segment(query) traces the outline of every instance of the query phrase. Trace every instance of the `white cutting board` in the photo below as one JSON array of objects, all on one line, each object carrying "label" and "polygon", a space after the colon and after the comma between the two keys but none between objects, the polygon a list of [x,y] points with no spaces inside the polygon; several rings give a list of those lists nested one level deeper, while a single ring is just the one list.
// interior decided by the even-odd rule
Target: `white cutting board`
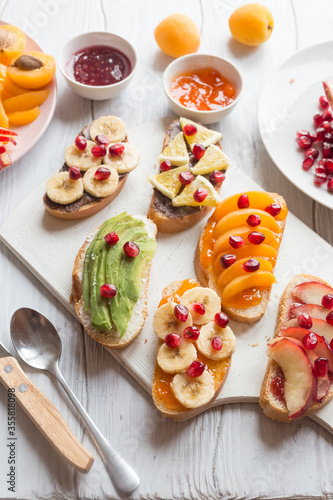
[{"label": "white cutting board", "polygon": [[[41,183],[14,211],[0,228],[0,238],[74,316],[74,306],[68,301],[71,294],[71,274],[75,256],[86,237],[106,219],[124,211],[130,214],[147,214],[153,187],[145,180],[149,174],[156,172],[156,156],[160,152],[166,127],[171,122],[171,117],[146,123],[128,131],[129,139],[141,152],[140,166],[130,174],[122,192],[110,205],[96,215],[81,221],[61,221],[45,212],[42,201],[46,182]],[[277,282],[273,287],[270,303],[264,316],[258,323],[248,325],[231,322],[231,326],[237,338],[237,346],[226,383],[212,406],[234,402],[257,402],[267,361],[266,350],[267,340],[273,335],[278,304],[283,290],[291,277],[301,273],[313,274],[333,284],[333,248],[294,216],[289,213],[275,271]],[[202,221],[186,232],[171,235],[161,234],[157,236],[158,246],[152,265],[147,319],[140,334],[131,345],[121,350],[109,351],[130,374],[150,393],[156,353],[157,339],[152,329],[152,319],[161,297],[162,289],[172,281],[195,277],[193,262],[194,250],[206,221]],[[221,197],[248,190],[261,190],[261,188],[238,168],[232,164],[221,190]],[[333,403],[329,403],[311,417],[333,434]]]}]

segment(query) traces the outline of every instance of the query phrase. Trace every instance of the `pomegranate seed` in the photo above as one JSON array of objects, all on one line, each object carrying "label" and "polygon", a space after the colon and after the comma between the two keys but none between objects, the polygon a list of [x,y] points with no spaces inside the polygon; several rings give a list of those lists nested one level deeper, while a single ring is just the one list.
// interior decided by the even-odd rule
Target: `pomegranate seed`
[{"label": "pomegranate seed", "polygon": [[164,340],[166,345],[170,348],[174,348],[179,347],[182,343],[182,338],[180,335],[173,333],[166,335],[165,339]]},{"label": "pomegranate seed", "polygon": [[6,151],[6,150],[5,146],[1,145],[0,148],[0,154],[7,152]]},{"label": "pomegranate seed", "polygon": [[78,135],[75,140],[75,144],[77,148],[81,151],[83,151],[85,150],[87,145],[87,141],[84,136],[80,135]]},{"label": "pomegranate seed", "polygon": [[197,377],[201,376],[204,371],[206,367],[206,365],[205,364],[201,362],[196,360],[195,362],[194,360],[187,370],[187,374],[191,377]]},{"label": "pomegranate seed", "polygon": [[311,329],[313,324],[312,319],[308,313],[303,313],[298,316],[298,323],[301,328],[310,329]]},{"label": "pomegranate seed", "polygon": [[325,377],[328,373],[329,368],[329,364],[328,359],[324,358],[317,358],[314,363],[314,367],[315,375],[318,377]]},{"label": "pomegranate seed", "polygon": [[325,159],[324,162],[325,173],[330,174],[332,174],[333,172],[333,160],[331,159]]},{"label": "pomegranate seed", "polygon": [[235,261],[236,263],[236,256],[232,254],[225,254],[221,256],[220,261],[221,265],[223,268],[227,268],[231,266]]},{"label": "pomegranate seed", "polygon": [[324,295],[322,299],[322,306],[329,309],[333,309],[333,295],[331,294],[326,294],[328,295]]},{"label": "pomegranate seed", "polygon": [[306,149],[304,153],[305,158],[306,157],[310,157],[309,156],[315,159],[317,159],[319,155],[319,151],[316,149],[311,147],[307,149]]},{"label": "pomegranate seed", "polygon": [[323,142],[322,147],[322,152],[323,158],[332,158],[332,146],[331,144],[327,142]]},{"label": "pomegranate seed", "polygon": [[322,95],[321,97],[320,95],[319,102],[320,106],[324,109],[328,107],[329,105],[328,101],[327,100],[326,96]]},{"label": "pomegranate seed", "polygon": [[197,132],[197,127],[195,125],[191,124],[188,124],[184,126],[183,131],[186,136],[192,136],[196,134]]},{"label": "pomegranate seed", "polygon": [[239,209],[248,208],[250,205],[249,198],[247,194],[243,194],[238,198],[237,205]]},{"label": "pomegranate seed", "polygon": [[315,168],[315,172],[318,173],[324,173],[324,174],[326,173],[325,168],[326,167],[320,166],[319,165]]},{"label": "pomegranate seed", "polygon": [[172,165],[170,161],[168,160],[163,161],[160,165],[160,172],[162,172],[170,170],[172,167]]},{"label": "pomegranate seed", "polygon": [[124,244],[123,248],[125,255],[129,257],[134,258],[138,256],[140,252],[140,249],[137,244],[131,241],[129,241]]},{"label": "pomegranate seed", "polygon": [[252,231],[254,232],[249,233],[248,238],[247,238],[249,242],[255,245],[260,245],[265,240],[265,236],[263,233],[256,231]]},{"label": "pomegranate seed", "polygon": [[101,146],[95,146],[91,149],[91,153],[96,157],[104,157],[106,154],[106,149],[104,145],[99,145]]},{"label": "pomegranate seed", "polygon": [[107,146],[110,142],[107,136],[103,134],[99,134],[95,137],[95,141],[97,144]]},{"label": "pomegranate seed", "polygon": [[104,180],[109,178],[111,174],[111,172],[108,168],[104,167],[99,167],[96,171],[94,175],[94,177],[98,180]]},{"label": "pomegranate seed", "polygon": [[124,151],[125,148],[123,144],[119,143],[115,144],[114,144],[109,147],[109,153],[111,157],[117,157],[122,155]]},{"label": "pomegranate seed", "polygon": [[239,248],[243,246],[244,246],[244,240],[242,237],[238,236],[230,236],[229,239],[229,244],[234,248]]},{"label": "pomegranate seed", "polygon": [[325,131],[326,132],[331,132],[332,128],[331,130],[331,123],[328,121],[324,121],[321,125],[321,129],[322,127]]},{"label": "pomegranate seed", "polygon": [[310,133],[308,137],[309,137],[312,143],[316,142],[318,141],[317,136],[317,134],[315,133]]},{"label": "pomegranate seed", "polygon": [[183,335],[186,339],[197,340],[200,334],[200,331],[198,327],[194,326],[190,326],[184,329]]},{"label": "pomegranate seed", "polygon": [[316,129],[316,140],[320,142],[322,142],[324,138],[324,136],[326,132],[324,128],[320,127]]},{"label": "pomegranate seed", "polygon": [[308,170],[313,166],[314,162],[314,161],[313,157],[309,156],[303,160],[302,166],[303,170],[307,171]]},{"label": "pomegranate seed", "polygon": [[242,268],[247,272],[254,272],[260,269],[260,262],[256,259],[252,258],[248,260],[243,264],[242,263]]},{"label": "pomegranate seed", "polygon": [[250,214],[246,220],[247,224],[251,227],[255,227],[261,224],[261,219],[259,215],[251,214],[251,216]]},{"label": "pomegranate seed", "polygon": [[222,349],[223,345],[223,343],[221,337],[217,335],[212,339],[211,344],[212,348],[216,351],[220,351]]},{"label": "pomegranate seed", "polygon": [[327,323],[328,323],[333,326],[333,311],[331,311],[326,317],[326,319]]},{"label": "pomegranate seed", "polygon": [[203,303],[193,303],[192,306],[193,311],[201,315],[204,315],[206,311],[205,312],[205,307]]},{"label": "pomegranate seed", "polygon": [[107,244],[111,245],[115,245],[119,240],[119,237],[116,232],[111,232],[106,235],[105,236],[104,238]]},{"label": "pomegranate seed", "polygon": [[75,180],[77,180],[81,178],[81,173],[79,168],[77,167],[70,167],[69,170],[68,169],[70,179]]},{"label": "pomegranate seed", "polygon": [[187,307],[183,305],[179,304],[177,304],[174,309],[174,314],[177,319],[182,322],[186,322],[188,318],[189,312]]},{"label": "pomegranate seed", "polygon": [[215,185],[217,184],[221,184],[225,179],[225,173],[217,170],[214,170],[210,175],[210,182]]},{"label": "pomegranate seed", "polygon": [[313,350],[317,345],[318,341],[316,334],[312,332],[308,332],[310,333],[305,334],[303,338],[302,337],[302,342],[304,347],[309,350]]},{"label": "pomegranate seed", "polygon": [[316,173],[314,177],[314,183],[316,186],[320,186],[326,182],[327,180],[327,175],[324,173]]},{"label": "pomegranate seed", "polygon": [[214,320],[216,324],[222,328],[226,328],[226,327],[229,323],[229,318],[226,313],[221,312],[219,312],[215,314]]},{"label": "pomegranate seed", "polygon": [[194,200],[198,203],[199,203],[203,202],[208,195],[208,191],[207,190],[203,188],[198,188],[193,195]]},{"label": "pomegranate seed", "polygon": [[206,151],[204,146],[200,144],[195,144],[193,148],[193,154],[196,159],[199,160],[204,156],[205,152]]},{"label": "pomegranate seed", "polygon": [[299,147],[303,149],[307,149],[311,146],[312,142],[310,138],[305,136],[303,136],[299,138],[297,142]]},{"label": "pomegranate seed", "polygon": [[307,137],[310,136],[310,132],[306,130],[299,130],[301,131],[297,131],[296,134],[297,138],[299,138],[303,136]]},{"label": "pomegranate seed", "polygon": [[111,298],[115,296],[117,292],[115,285],[105,283],[107,284],[103,284],[100,288],[100,295],[107,298]]},{"label": "pomegranate seed", "polygon": [[281,206],[277,203],[273,203],[271,204],[265,208],[265,211],[274,217],[280,214],[281,210]]},{"label": "pomegranate seed", "polygon": [[315,127],[319,127],[323,123],[324,119],[322,115],[320,114],[315,114],[313,118],[315,126]]},{"label": "pomegranate seed", "polygon": [[327,121],[331,122],[333,119],[333,117],[332,112],[330,108],[327,108],[322,114],[322,119],[323,121]]},{"label": "pomegranate seed", "polygon": [[332,177],[328,180],[327,189],[328,191],[332,193],[333,193],[333,177]]},{"label": "pomegranate seed", "polygon": [[332,133],[328,132],[327,131],[324,135],[324,142],[332,143],[333,141],[333,137]]},{"label": "pomegranate seed", "polygon": [[178,176],[179,181],[184,185],[188,185],[194,180],[194,176],[191,172],[187,171],[183,171],[185,172],[181,172]]}]

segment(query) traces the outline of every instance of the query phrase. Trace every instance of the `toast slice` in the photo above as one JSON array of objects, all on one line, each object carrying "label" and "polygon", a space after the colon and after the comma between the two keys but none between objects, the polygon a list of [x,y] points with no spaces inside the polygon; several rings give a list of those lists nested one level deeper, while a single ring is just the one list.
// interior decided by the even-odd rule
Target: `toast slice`
[{"label": "toast slice", "polygon": [[[235,347],[235,340],[230,328],[218,329],[223,334],[223,330],[228,331],[233,344],[233,348],[228,356],[221,360],[213,360],[205,357],[197,348],[196,359],[205,364],[210,372],[214,374],[214,391],[209,401],[202,405],[192,408],[184,406],[174,395],[171,384],[175,374],[173,373],[165,373],[158,363],[158,359],[161,349],[165,343],[163,339],[159,337],[157,349],[155,367],[152,385],[152,393],[154,404],[163,416],[170,418],[176,421],[184,421],[200,413],[209,408],[220,392],[228,375],[231,364],[232,353]],[[202,290],[194,280],[185,280],[183,281],[174,281],[163,290],[160,306],[170,301],[181,302],[183,294],[190,289],[198,287],[198,290]],[[197,325],[199,329],[205,325]],[[152,326],[155,328],[155,318]],[[183,336],[183,341],[187,341]],[[186,373],[183,369],[182,374]],[[192,341],[194,345],[197,343]]]},{"label": "toast slice", "polygon": [[[194,259],[194,264],[197,277],[202,286],[207,286],[215,290],[222,300],[222,309],[232,320],[245,323],[252,323],[261,319],[267,308],[271,293],[272,286],[260,287],[260,294],[261,298],[260,302],[250,307],[235,307],[227,306],[223,300],[223,291],[218,284],[218,277],[213,266],[203,266],[203,262],[202,257],[203,253],[208,251],[211,252],[211,259],[216,258],[213,251],[215,240],[211,234],[212,224],[216,223],[214,217],[215,211],[209,220],[208,218],[207,223],[199,239],[196,249]],[[271,197],[287,211],[284,199],[279,195],[275,193],[266,193]],[[281,234],[276,250],[278,251],[285,226],[286,219],[277,221]],[[224,252],[237,255],[237,250],[235,251],[230,245],[229,249]],[[260,231],[260,225],[256,227],[248,227],[248,230]],[[252,245],[255,251],[260,248],[260,245]],[[255,257],[261,258],[255,253],[252,257],[250,254],[248,258]],[[275,256],[272,262],[273,271],[275,264]],[[207,248],[207,237],[211,239]],[[227,201],[235,196],[235,195],[223,201]],[[236,234],[239,227],[234,228]]]},{"label": "toast slice", "polygon": [[[91,321],[91,315],[90,311],[85,311],[83,296],[83,270],[86,251],[96,235],[99,229],[98,227],[85,241],[81,247],[75,259],[72,277],[72,294],[75,304],[75,310],[80,322],[84,327],[86,332],[95,340],[108,348],[115,349],[124,347],[131,343],[140,332],[144,324],[147,314],[148,293],[151,262],[140,284],[141,288],[140,296],[133,309],[131,318],[128,323],[128,327],[124,336],[120,337],[118,332],[114,325],[108,332],[102,333],[92,326]],[[155,239],[157,232],[155,224],[144,216],[134,215],[133,218],[144,222],[148,236]]]},{"label": "toast slice", "polygon": [[[293,420],[286,404],[286,401],[280,390],[276,391],[277,383],[279,389],[284,389],[284,378],[282,370],[275,360],[269,359],[261,388],[259,402],[265,414],[272,419],[280,421],[289,422]],[[314,276],[302,274],[292,278],[288,284],[281,298],[279,306],[273,342],[276,338],[288,336],[288,331],[284,330],[289,327],[291,319],[295,317],[297,306],[301,307],[301,311],[306,311],[299,300],[293,296],[294,287],[302,284],[309,283],[309,287],[314,283],[323,285],[330,288],[326,282]],[[328,390],[321,403],[315,401],[297,418],[301,418],[318,409],[332,399],[333,395],[332,373],[329,371],[329,376],[330,384]],[[323,309],[318,302],[313,309],[308,308],[309,312],[317,310],[314,315],[319,316],[317,312]],[[310,329],[304,329],[304,335],[315,329],[315,321],[313,325]],[[296,309],[291,307],[296,304]],[[326,339],[329,343],[330,336]],[[294,330],[301,330],[299,327]]]}]

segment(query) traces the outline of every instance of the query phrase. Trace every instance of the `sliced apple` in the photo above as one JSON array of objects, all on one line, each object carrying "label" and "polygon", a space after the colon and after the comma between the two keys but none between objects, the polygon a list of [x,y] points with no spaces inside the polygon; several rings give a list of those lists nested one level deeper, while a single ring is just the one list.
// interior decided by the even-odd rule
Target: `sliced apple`
[{"label": "sliced apple", "polygon": [[[312,318],[312,326],[310,330],[311,331],[325,338],[326,341],[329,345],[333,337],[333,326],[326,322],[326,320],[319,319],[315,318]],[[292,319],[288,321],[284,324],[284,328],[297,327],[295,328],[299,327],[299,326],[297,318],[292,318]]]},{"label": "sliced apple", "polygon": [[306,282],[300,284],[293,287],[290,294],[292,301],[298,303],[309,304],[322,305],[322,299],[324,295],[329,294],[333,294],[333,289],[330,287],[321,283],[315,282]]},{"label": "sliced apple", "polygon": [[312,304],[303,304],[298,306],[290,308],[290,317],[296,317],[296,318],[301,314],[307,313],[312,319],[316,318],[318,319],[325,320],[326,322],[326,317],[330,310],[320,305]]},{"label": "sliced apple", "polygon": [[270,359],[274,360],[280,367],[283,373],[285,382],[284,389],[284,393],[287,407],[290,413],[288,418],[292,420],[303,416],[313,403],[316,397],[317,391],[317,379],[314,375],[311,361],[301,346],[297,343],[290,339],[282,338],[270,346]]}]

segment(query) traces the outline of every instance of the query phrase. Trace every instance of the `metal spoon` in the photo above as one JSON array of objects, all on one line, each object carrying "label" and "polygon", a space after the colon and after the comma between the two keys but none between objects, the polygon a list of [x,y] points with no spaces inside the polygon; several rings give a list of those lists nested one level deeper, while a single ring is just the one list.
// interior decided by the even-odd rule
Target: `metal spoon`
[{"label": "metal spoon", "polygon": [[80,414],[91,434],[102,458],[106,469],[111,479],[119,490],[123,493],[128,494],[135,490],[139,484],[139,478],[136,473],[113,449],[95,425],[68,385],[59,369],[58,362],[60,358],[62,349],[61,340],[55,328],[48,319],[38,312],[32,309],[26,308],[21,308],[14,313],[11,320],[11,336],[13,344],[18,354],[26,363],[34,368],[47,371],[54,375],[65,391]]}]

